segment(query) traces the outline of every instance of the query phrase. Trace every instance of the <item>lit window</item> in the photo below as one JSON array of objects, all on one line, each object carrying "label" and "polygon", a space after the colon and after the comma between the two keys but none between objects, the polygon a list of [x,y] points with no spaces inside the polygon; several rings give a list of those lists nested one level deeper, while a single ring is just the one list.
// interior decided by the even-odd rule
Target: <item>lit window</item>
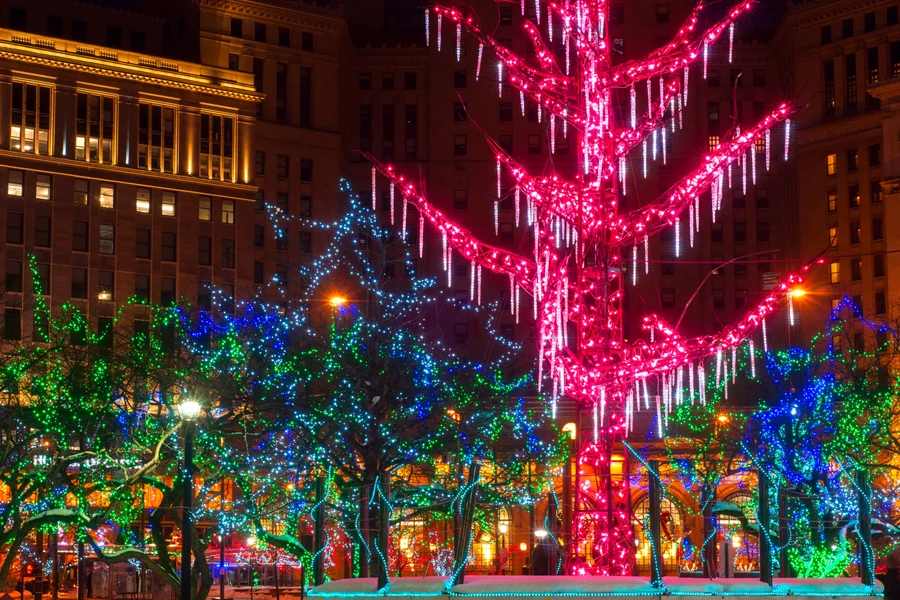
[{"label": "lit window", "polygon": [[710,152],[711,152],[717,149],[720,143],[720,135],[710,135],[709,140],[708,147]]},{"label": "lit window", "polygon": [[211,221],[212,205],[211,198],[207,196],[199,196],[199,219],[202,221]]},{"label": "lit window", "polygon": [[83,93],[77,93],[75,159],[108,164],[113,164],[112,147],[112,142],[114,138],[114,103],[113,98]]},{"label": "lit window", "polygon": [[74,196],[73,200],[75,204],[86,205],[88,204],[89,192],[89,180],[77,179],[74,182]]},{"label": "lit window", "polygon": [[10,138],[10,149],[45,155],[49,155],[49,136],[51,116],[51,91],[49,87],[18,82],[13,82],[12,89]]},{"label": "lit window", "polygon": [[827,175],[835,175],[836,171],[836,154],[827,154],[826,161],[826,169]]},{"label": "lit window", "polygon": [[234,224],[234,200],[223,200],[222,209],[222,222],[228,224]]},{"label": "lit window", "polygon": [[47,174],[37,174],[35,197],[39,200],[51,200],[51,186],[52,182],[51,175]]},{"label": "lit window", "polygon": [[233,117],[207,114],[201,114],[200,141],[200,163],[199,176],[205,178],[224,181],[233,181],[234,171],[233,167],[234,153],[235,121]]},{"label": "lit window", "polygon": [[163,192],[162,197],[161,214],[164,216],[175,216],[175,192]]},{"label": "lit window", "polygon": [[143,213],[150,213],[151,208],[151,197],[150,190],[146,188],[137,188],[136,205],[136,212]]},{"label": "lit window", "polygon": [[24,192],[24,172],[17,170],[10,170],[8,173],[8,188],[7,192],[8,196],[17,197],[22,197]]},{"label": "lit window", "polygon": [[755,140],[755,150],[757,154],[765,154],[765,141],[764,137],[759,139]]},{"label": "lit window", "polygon": [[830,281],[832,284],[836,284],[840,283],[840,266],[839,262],[835,261],[835,262],[830,263]]},{"label": "lit window", "polygon": [[115,187],[111,184],[101,184],[100,191],[100,204],[101,208],[113,209],[115,204]]},{"label": "lit window", "polygon": [[834,226],[829,228],[828,233],[829,247],[838,247],[838,226]]},{"label": "lit window", "polygon": [[174,154],[175,112],[174,108],[152,105],[141,103],[139,107],[138,156],[138,168],[167,173],[174,173]]},{"label": "lit window", "polygon": [[836,190],[827,190],[827,202],[828,212],[835,212],[837,209],[837,194]]}]

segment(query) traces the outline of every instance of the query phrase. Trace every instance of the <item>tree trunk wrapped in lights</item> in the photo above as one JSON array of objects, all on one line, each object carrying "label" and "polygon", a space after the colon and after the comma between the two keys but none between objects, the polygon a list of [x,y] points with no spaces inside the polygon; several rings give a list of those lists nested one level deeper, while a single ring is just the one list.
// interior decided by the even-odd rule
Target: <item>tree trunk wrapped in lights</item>
[{"label": "tree trunk wrapped in lights", "polygon": [[[667,160],[668,139],[682,121],[692,67],[705,79],[710,46],[725,35],[732,45],[735,20],[752,6],[750,0],[737,3],[722,20],[703,32],[697,27],[701,7],[696,8],[671,42],[643,59],[612,66],[608,3],[604,0],[535,0],[536,24],[526,21],[525,30],[535,50],[533,59],[525,60],[485,33],[472,12],[439,5],[426,10],[427,42],[440,50],[448,31],[455,32],[458,58],[465,35],[479,44],[476,80],[490,61],[501,92],[507,83],[537,105],[538,120],[548,125],[553,150],[559,136],[577,135],[579,173],[569,180],[558,174],[533,175],[497,144],[488,140],[496,156],[498,179],[495,218],[500,204],[514,208],[518,224],[533,230],[534,251],[524,256],[485,243],[435,207],[427,198],[424,187],[366,152],[373,165],[373,202],[377,195],[377,172],[388,178],[391,196],[400,193],[400,223],[407,224],[409,204],[441,234],[444,269],[451,273],[454,253],[471,262],[471,296],[480,298],[483,268],[509,278],[512,311],[522,317],[521,295],[531,295],[539,340],[538,389],[548,381],[553,415],[560,397],[566,394],[593,417],[593,432],[584,431],[579,442],[579,465],[590,465],[595,474],[579,481],[572,527],[575,559],[567,570],[575,574],[631,574],[634,550],[627,479],[613,476],[612,451],[633,426],[634,413],[641,406],[656,413],[659,436],[668,411],[680,403],[704,399],[684,390],[705,389],[704,359],[716,355],[716,380],[729,363],[729,350],[749,341],[770,313],[784,300],[809,266],[784,277],[781,284],[743,317],[714,335],[686,338],[654,314],[643,318],[648,339],[625,343],[622,331],[622,296],[627,279],[635,285],[640,271],[649,269],[648,238],[673,227],[677,257],[692,242],[704,219],[715,222],[726,184],[756,179],[757,162],[771,166],[771,128],[784,122],[784,158],[788,157],[792,105],[780,104],[749,130],[736,129],[658,200],[627,212],[619,211],[619,198],[627,194],[626,168],[630,160],[646,177],[648,161]],[[619,121],[613,110],[615,95],[630,97],[630,118]],[[555,35],[564,48],[565,64],[553,57],[540,28],[552,44]],[[756,152],[765,147],[765,158],[757,160]],[[504,172],[513,184],[503,187]],[[649,395],[648,382],[659,392]]]}]

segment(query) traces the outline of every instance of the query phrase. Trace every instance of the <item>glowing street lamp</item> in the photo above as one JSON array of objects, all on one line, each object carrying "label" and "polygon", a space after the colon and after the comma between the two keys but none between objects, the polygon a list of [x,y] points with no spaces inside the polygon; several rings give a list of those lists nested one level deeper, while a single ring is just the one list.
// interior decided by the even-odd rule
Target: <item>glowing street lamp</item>
[{"label": "glowing street lamp", "polygon": [[178,408],[178,412],[183,422],[184,447],[183,478],[182,484],[183,496],[182,500],[183,506],[181,586],[180,592],[181,600],[192,600],[191,573],[191,561],[192,529],[193,525],[192,512],[193,486],[193,443],[194,425],[201,412],[201,405],[196,401],[188,399],[182,402]]},{"label": "glowing street lamp", "polygon": [[340,296],[332,296],[328,301],[330,305],[334,308],[338,308],[344,306],[348,301],[346,297]]}]

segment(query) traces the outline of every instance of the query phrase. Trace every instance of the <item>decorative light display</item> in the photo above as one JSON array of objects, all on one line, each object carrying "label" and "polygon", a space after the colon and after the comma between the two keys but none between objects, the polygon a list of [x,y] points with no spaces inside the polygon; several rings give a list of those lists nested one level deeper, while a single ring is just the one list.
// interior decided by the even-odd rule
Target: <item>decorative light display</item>
[{"label": "decorative light display", "polygon": [[[559,396],[567,395],[589,411],[605,396],[604,420],[598,423],[599,441],[582,441],[578,462],[609,477],[611,447],[629,431],[637,403],[629,400],[633,386],[651,379],[669,390],[679,369],[687,369],[690,380],[705,358],[745,343],[768,315],[776,309],[809,266],[784,276],[780,285],[742,318],[714,335],[684,339],[655,314],[644,318],[644,328],[653,338],[625,344],[622,334],[622,287],[629,268],[633,284],[638,281],[637,245],[644,245],[643,259],[648,269],[648,237],[678,224],[684,210],[693,213],[692,239],[702,220],[698,196],[710,192],[710,220],[720,211],[726,176],[737,162],[746,173],[757,140],[767,139],[771,128],[794,114],[794,107],[782,103],[751,128],[735,131],[657,201],[627,212],[620,212],[618,198],[628,187],[621,168],[639,146],[645,177],[648,161],[667,158],[666,126],[674,128],[687,101],[688,70],[701,57],[705,79],[709,47],[727,31],[731,41],[735,20],[752,6],[749,0],[734,5],[725,18],[703,32],[697,26],[702,3],[692,13],[671,42],[643,59],[612,66],[607,27],[608,5],[604,0],[574,0],[564,3],[536,0],[537,20],[546,9],[548,22],[559,21],[567,65],[560,67],[534,24],[524,24],[535,51],[535,61],[525,60],[485,33],[472,12],[439,5],[427,9],[437,15],[437,48],[440,52],[441,22],[446,18],[496,56],[499,92],[505,80],[538,105],[538,116],[545,110],[553,123],[560,118],[565,136],[570,129],[579,133],[579,175],[569,180],[560,175],[535,176],[490,139],[498,162],[498,204],[513,202],[512,188],[502,186],[502,169],[510,175],[516,192],[525,195],[535,244],[532,256],[519,255],[486,243],[442,213],[409,177],[367,153],[369,160],[446,240],[445,256],[454,250],[467,260],[504,276],[531,297],[538,328],[538,390],[549,383],[551,408],[555,411]],[[597,574],[629,574],[633,560],[627,486],[592,485],[583,477],[577,487],[573,542],[588,559],[577,572]],[[631,97],[631,120],[619,123],[612,108],[619,93]],[[634,88],[643,80],[647,93],[645,105],[639,108]],[[663,421],[674,404],[668,395],[658,410]],[[577,61],[569,60],[569,48],[575,49]],[[631,263],[622,256],[631,246]],[[786,122],[785,158],[790,130]],[[652,156],[646,150],[650,139]]]}]

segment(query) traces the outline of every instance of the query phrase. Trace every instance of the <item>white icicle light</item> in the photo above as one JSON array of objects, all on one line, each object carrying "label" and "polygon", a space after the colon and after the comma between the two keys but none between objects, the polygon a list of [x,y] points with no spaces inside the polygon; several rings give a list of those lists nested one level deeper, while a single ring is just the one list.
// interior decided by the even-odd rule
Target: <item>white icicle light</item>
[{"label": "white icicle light", "polygon": [[732,21],[729,26],[729,41],[728,58],[728,62],[730,65],[733,61],[733,51],[734,39],[735,25]]},{"label": "white icicle light", "polygon": [[499,201],[494,200],[494,209],[493,211],[494,215],[494,221],[495,235],[499,235]]},{"label": "white icicle light", "polygon": [[649,274],[649,235],[645,234],[644,237],[644,262],[645,274]]},{"label": "white icicle light", "polygon": [[624,156],[619,158],[619,177],[621,190],[623,197],[627,195],[627,179],[626,160]]},{"label": "white icicle light", "polygon": [[457,23],[456,30],[456,59],[458,63],[461,58],[461,23]]},{"label": "white icicle light", "polygon": [[785,133],[784,156],[784,160],[787,161],[789,156],[790,130],[791,122],[788,118],[785,122]]},{"label": "white icicle light", "polygon": [[706,80],[707,78],[708,65],[709,43],[705,40],[703,44],[703,79]]},{"label": "white icicle light", "polygon": [[452,287],[452,279],[453,275],[452,264],[452,247],[447,247],[447,287],[450,288]]},{"label": "white icicle light", "polygon": [[437,51],[440,52],[442,43],[441,39],[442,27],[442,13],[438,12],[437,17],[437,37],[436,41]]},{"label": "white icicle light", "polygon": [[674,253],[676,258],[680,257],[681,251],[680,228],[680,219],[676,216],[674,226]]},{"label": "white icicle light", "polygon": [[645,410],[649,410],[649,394],[648,390],[646,377],[641,377],[641,383],[644,401],[644,406]]},{"label": "white icicle light", "polygon": [[663,165],[667,164],[666,132],[666,128],[663,126],[660,131],[661,140],[660,138],[662,154]]},{"label": "white icicle light", "polygon": [[755,351],[752,337],[749,341],[749,355],[751,371],[751,377],[756,378],[755,352]]},{"label": "white icicle light", "polygon": [[751,148],[750,152],[751,160],[751,179],[753,184],[756,185],[756,168],[757,158],[756,160],[757,153],[755,148],[755,144]]},{"label": "white icicle light", "polygon": [[389,191],[390,199],[390,222],[393,226],[395,222],[395,185],[393,181],[390,184],[390,193]]},{"label": "white icicle light", "polygon": [[377,173],[375,166],[371,170],[371,191],[372,209],[373,211],[377,209],[377,205],[376,201],[377,197],[376,178]]},{"label": "white icicle light", "polygon": [[540,0],[535,0],[535,7],[536,19],[537,25],[540,25],[540,21],[541,9]]},{"label": "white icicle light", "polygon": [[502,97],[503,85],[503,64],[502,60],[498,62],[498,96]]},{"label": "white icicle light", "polygon": [[632,285],[637,285],[638,256],[638,252],[636,242],[632,249]]},{"label": "white icicle light", "polygon": [[737,359],[737,346],[732,346],[731,358],[732,362],[732,368],[731,372],[732,378],[732,383],[736,383]]},{"label": "white icicle light", "polygon": [[771,130],[767,129],[765,133],[765,166],[767,172],[770,168],[771,146]]},{"label": "white icicle light", "polygon": [[525,1],[526,0],[520,0],[520,4],[521,14],[523,16],[526,14]]},{"label": "white icicle light", "polygon": [[477,303],[480,307],[482,299],[482,266],[479,264],[477,267]]},{"label": "white icicle light", "polygon": [[795,324],[795,318],[793,300],[793,296],[789,291],[788,296],[789,322],[789,324],[792,328]]},{"label": "white icicle light", "polygon": [[647,112],[648,116],[652,116],[652,81],[648,78],[646,81],[646,86],[648,107]]},{"label": "white icicle light", "polygon": [[496,161],[496,174],[497,178],[496,183],[497,199],[499,200],[502,195],[501,181],[502,173],[502,162],[499,156]]},{"label": "white icicle light", "polygon": [[514,200],[515,222],[517,228],[520,223],[520,188],[516,184],[514,194]]},{"label": "white icicle light", "polygon": [[630,120],[632,129],[636,129],[637,124],[636,115],[636,93],[635,88],[633,82],[630,88]]},{"label": "white icicle light", "polygon": [[642,172],[643,176],[646,180],[647,174],[648,163],[647,156],[647,143],[646,139],[642,141],[642,163],[643,167]]},{"label": "white icicle light", "polygon": [[598,404],[596,401],[593,406],[593,437],[594,443],[597,443],[598,439],[599,424],[598,423]]},{"label": "white icicle light", "polygon": [[480,77],[480,73],[484,49],[484,45],[481,41],[479,44],[477,59],[476,68],[476,72],[475,76],[477,82]]},{"label": "white icicle light", "polygon": [[425,29],[426,43],[426,47],[430,47],[430,10],[426,8],[425,11]]},{"label": "white icicle light", "polygon": [[469,296],[470,302],[474,301],[475,295],[475,287],[476,263],[470,261],[470,292]]},{"label": "white icicle light", "polygon": [[423,258],[424,240],[424,217],[420,211],[419,218],[418,240],[419,250],[419,258]]},{"label": "white icicle light", "polygon": [[524,91],[520,89],[519,91],[520,101],[520,111],[523,118],[526,114],[526,104]]},{"label": "white icicle light", "polygon": [[402,219],[401,238],[405,241],[407,237],[407,219],[408,201],[406,196],[404,194],[402,202]]},{"label": "white icicle light", "polygon": [[683,106],[686,107],[688,102],[688,97],[689,71],[690,73],[689,66],[684,66],[683,87]]},{"label": "white icicle light", "polygon": [[652,160],[655,161],[657,160],[657,155],[658,151],[657,146],[657,131],[655,128],[652,132],[651,142],[652,152]]},{"label": "white icicle light", "polygon": [[767,335],[766,324],[766,320],[763,318],[761,322],[761,326],[763,345],[763,349],[766,354],[768,352]]}]

